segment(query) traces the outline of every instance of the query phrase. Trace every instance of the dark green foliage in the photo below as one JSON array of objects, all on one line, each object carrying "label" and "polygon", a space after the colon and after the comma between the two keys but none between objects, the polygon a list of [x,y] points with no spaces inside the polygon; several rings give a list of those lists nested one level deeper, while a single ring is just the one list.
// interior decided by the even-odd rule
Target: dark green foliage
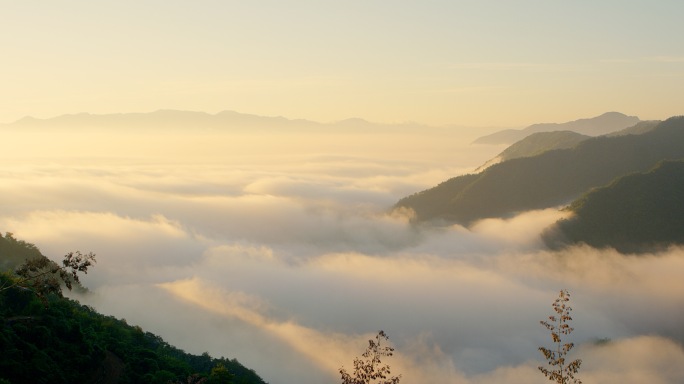
[{"label": "dark green foliage", "polygon": [[224,364],[218,363],[211,371],[210,375],[207,381],[207,384],[229,384],[233,383],[233,374],[226,368]]},{"label": "dark green foliage", "polygon": [[[0,293],[0,382],[21,383],[94,383],[117,384],[187,382],[196,383],[211,378],[212,368],[221,366],[224,379],[226,373],[231,374],[237,384],[264,384],[263,380],[253,371],[244,367],[235,360],[211,358],[207,353],[200,356],[192,355],[170,345],[158,336],[144,331],[139,327],[128,325],[125,321],[100,314],[89,307],[63,297],[56,292],[47,293],[41,298],[33,290],[16,283],[23,278],[9,271],[0,274],[0,286],[6,287]],[[7,265],[14,265],[21,260],[12,253],[43,257],[35,246],[12,238],[0,236],[0,259]],[[75,264],[82,264],[83,258]]]},{"label": "dark green foliage", "polygon": [[448,220],[445,210],[444,204],[458,195],[459,192],[464,190],[467,186],[479,178],[479,174],[470,174],[453,178],[446,181],[433,188],[423,191],[417,193],[402,199],[394,206],[398,208],[406,207],[412,209],[416,215],[415,219],[421,221],[431,219],[440,219]]},{"label": "dark green foliage", "polygon": [[28,260],[42,258],[43,256],[35,245],[14,238],[13,234],[8,232],[4,236],[0,233],[0,270],[14,269]]},{"label": "dark green foliage", "polygon": [[414,209],[418,220],[443,220],[465,224],[488,217],[504,217],[527,210],[548,208],[564,204],[580,196],[592,188],[603,186],[618,177],[637,172],[647,171],[663,160],[684,159],[684,117],[674,117],[660,123],[651,131],[638,135],[628,135],[613,137],[598,137],[585,140],[573,148],[548,151],[538,156],[514,159],[493,165],[481,173],[454,178],[431,189],[400,200],[394,207]]},{"label": "dark green foliage", "polygon": [[80,310],[77,304],[53,295],[49,299],[47,308],[34,294],[15,286],[0,295],[0,299],[3,303],[0,315],[2,322],[0,329],[0,377],[15,383],[27,382],[42,383],[62,383],[85,382],[92,369],[98,366],[104,352],[88,339],[82,329],[82,323],[71,316]]},{"label": "dark green foliage", "polygon": [[666,247],[672,244],[684,244],[684,166],[684,161],[669,161],[661,163],[650,172],[630,175],[621,178],[604,187],[593,190],[571,204],[568,209],[575,213],[571,218],[560,221],[544,233],[543,238],[552,248],[583,242],[597,248],[612,247],[623,253],[635,253],[651,251]]},{"label": "dark green foliage", "polygon": [[0,285],[0,293],[16,286],[22,287],[32,291],[44,300],[48,294],[55,294],[61,296],[63,286],[70,290],[75,287],[80,291],[86,290],[80,285],[79,273],[87,273],[89,267],[95,263],[95,257],[93,253],[83,254],[79,251],[67,253],[63,258],[61,266],[43,256],[35,246],[14,238],[10,232],[4,236],[0,235],[0,260],[4,270],[14,269],[17,278]]},{"label": "dark green foliage", "polygon": [[642,121],[631,127],[629,127],[619,131],[607,134],[606,136],[611,137],[615,136],[630,135],[635,135],[642,134],[649,131],[653,130],[661,121],[657,120],[652,120],[648,121]]}]

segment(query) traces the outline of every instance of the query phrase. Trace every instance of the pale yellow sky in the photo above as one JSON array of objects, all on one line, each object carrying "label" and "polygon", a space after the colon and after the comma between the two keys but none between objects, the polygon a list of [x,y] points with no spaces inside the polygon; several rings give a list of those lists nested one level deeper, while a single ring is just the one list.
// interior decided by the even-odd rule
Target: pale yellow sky
[{"label": "pale yellow sky", "polygon": [[435,125],[520,126],[538,122],[560,122],[617,111],[647,119],[662,119],[681,113],[681,91],[684,87],[684,2],[678,0],[522,1],[310,1],[139,1],[95,2],[80,0],[41,2],[1,0],[0,123],[10,122],[27,115],[43,118],[70,113],[146,112],[164,108],[214,112],[229,110],[264,115],[277,115],[328,122],[356,116],[379,122],[415,121]]}]

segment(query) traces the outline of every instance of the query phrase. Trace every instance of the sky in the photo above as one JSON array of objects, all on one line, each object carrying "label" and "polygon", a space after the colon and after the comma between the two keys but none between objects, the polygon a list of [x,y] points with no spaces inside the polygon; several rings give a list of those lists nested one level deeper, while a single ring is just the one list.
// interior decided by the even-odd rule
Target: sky
[{"label": "sky", "polygon": [[0,122],[8,123],[27,116],[46,118],[69,113],[103,113],[148,112],[160,109],[196,110],[214,113],[225,110],[328,122],[354,117],[388,123],[412,121],[433,125],[500,126],[522,126],[542,122],[562,122],[616,111],[646,119],[663,119],[681,113],[678,92],[684,88],[684,28],[679,17],[684,11],[684,3],[677,0],[542,1],[538,0],[502,1],[286,1],[189,1],[164,0],[101,2],[71,0],[44,2],[2,0],[0,43],[3,54],[0,75]]}]

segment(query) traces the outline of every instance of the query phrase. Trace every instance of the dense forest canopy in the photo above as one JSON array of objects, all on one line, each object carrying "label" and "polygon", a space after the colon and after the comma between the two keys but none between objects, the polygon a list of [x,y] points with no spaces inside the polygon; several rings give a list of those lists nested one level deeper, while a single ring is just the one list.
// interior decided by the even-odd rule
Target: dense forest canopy
[{"label": "dense forest canopy", "polygon": [[545,241],[554,248],[570,244],[585,243],[597,248],[612,247],[625,253],[646,252],[668,247],[673,244],[684,244],[684,162],[680,161],[667,161],[661,163],[651,171],[644,173],[637,173],[620,178],[605,187],[594,189],[572,203],[568,208],[574,215],[570,218],[561,220],[544,234]]}]

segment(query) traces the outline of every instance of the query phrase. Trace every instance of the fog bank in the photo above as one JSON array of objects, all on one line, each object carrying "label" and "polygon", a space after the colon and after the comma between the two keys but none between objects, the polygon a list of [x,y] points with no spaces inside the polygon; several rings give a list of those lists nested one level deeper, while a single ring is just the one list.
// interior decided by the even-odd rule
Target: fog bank
[{"label": "fog bank", "polygon": [[684,249],[674,248],[660,254],[629,258],[613,251],[576,247],[557,253],[544,249],[538,234],[564,214],[556,209],[528,212],[509,219],[486,219],[469,228],[412,226],[404,216],[388,214],[388,208],[401,197],[476,168],[501,148],[469,146],[469,137],[433,135],[420,131],[402,133],[401,140],[362,134],[332,136],[214,136],[112,135],[47,140],[34,133],[12,135],[0,166],[0,229],[37,245],[44,254],[56,260],[70,250],[94,251],[99,261],[83,279],[93,294],[78,298],[101,311],[139,325],[187,351],[236,358],[271,383],[317,383],[338,381],[338,367],[349,367],[378,329],[386,330],[398,353],[387,361],[406,383],[545,383],[536,367],[543,363],[537,347],[550,344],[549,336],[539,322],[551,314],[551,304],[562,287],[571,290],[575,329],[573,356],[585,360],[580,376],[584,382],[619,383],[677,383],[684,377],[681,327],[684,317]]}]

